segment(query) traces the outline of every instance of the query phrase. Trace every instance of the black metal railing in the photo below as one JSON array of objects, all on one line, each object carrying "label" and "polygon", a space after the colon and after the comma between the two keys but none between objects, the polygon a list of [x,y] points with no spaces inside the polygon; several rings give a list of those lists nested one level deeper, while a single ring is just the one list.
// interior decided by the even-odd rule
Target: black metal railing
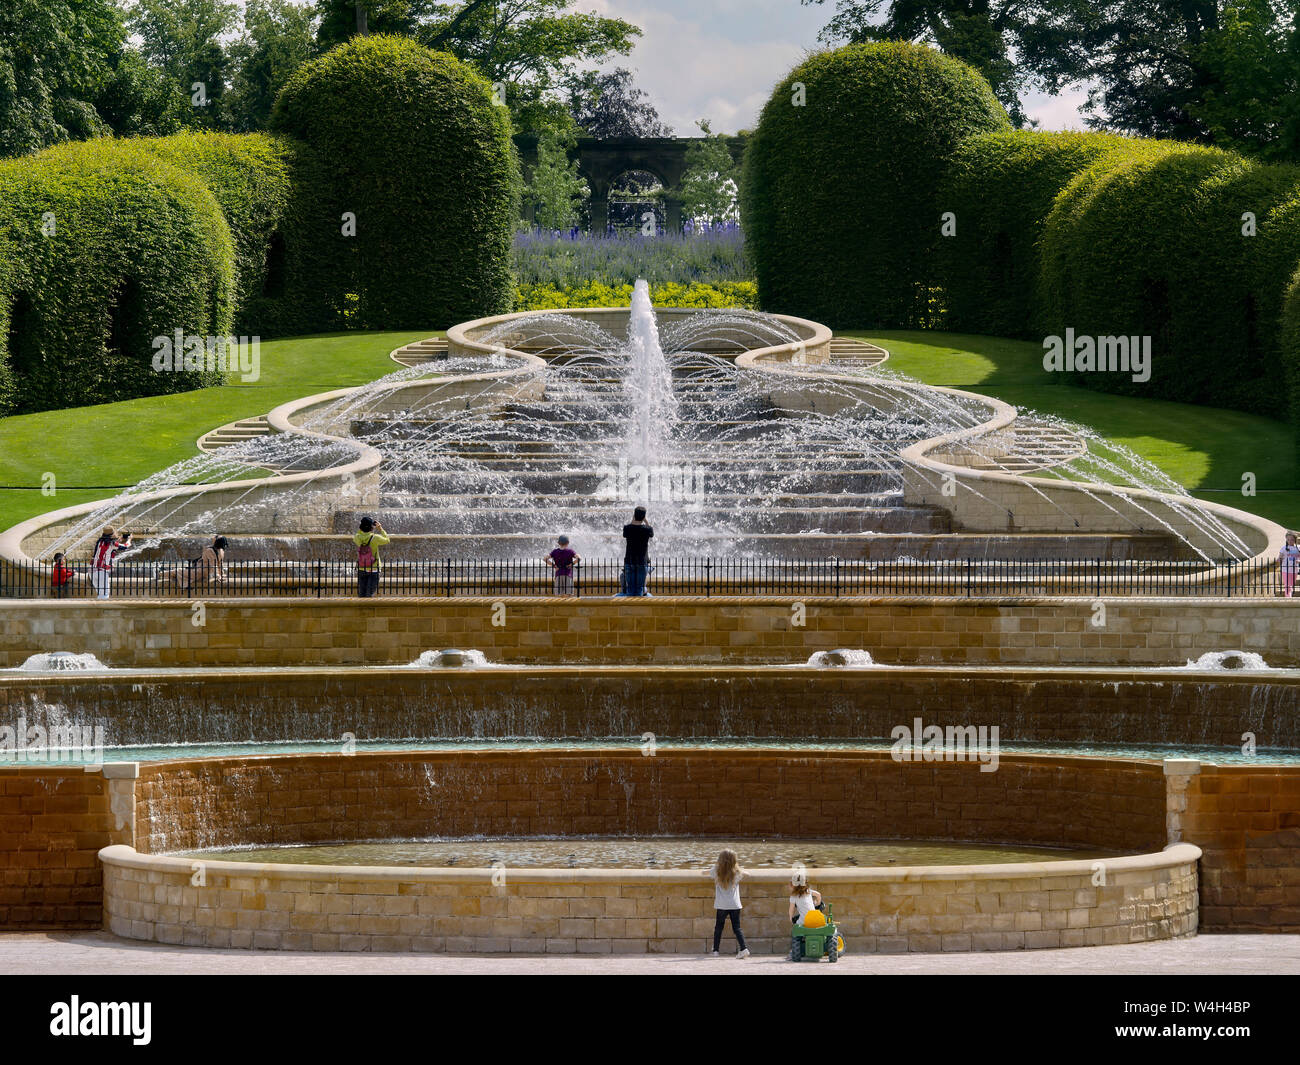
[{"label": "black metal railing", "polygon": [[[767,559],[693,558],[655,559],[648,569],[646,591],[658,596],[779,596],[804,597],[887,596],[938,596],[971,599],[1016,596],[1148,596],[1253,597],[1283,595],[1284,579],[1275,562],[1252,560],[1209,563],[1202,561],[1070,559],[869,560],[829,558]],[[111,570],[110,597],[204,599],[239,597],[345,597],[357,595],[357,566],[348,558],[269,561],[244,560],[227,563],[223,577],[188,563],[121,561]],[[552,570],[540,559],[499,560],[446,558],[385,562],[377,593],[383,597],[542,596],[559,594]],[[61,588],[55,588],[49,565],[0,560],[0,598],[96,598],[87,563],[72,563],[73,577]],[[624,564],[620,559],[586,559],[575,565],[571,594],[582,597],[612,596],[621,592]]]}]

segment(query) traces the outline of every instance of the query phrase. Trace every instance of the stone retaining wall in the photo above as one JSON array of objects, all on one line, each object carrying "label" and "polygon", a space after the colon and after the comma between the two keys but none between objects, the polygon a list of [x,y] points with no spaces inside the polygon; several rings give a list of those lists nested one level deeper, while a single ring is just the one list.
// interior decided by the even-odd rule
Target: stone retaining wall
[{"label": "stone retaining wall", "polygon": [[20,665],[33,652],[54,650],[92,652],[107,664],[146,668],[162,666],[408,664],[424,650],[453,646],[481,649],[493,661],[534,664],[726,662],[730,664],[804,662],[813,651],[842,647],[868,649],[878,662],[897,664],[1180,666],[1208,651],[1235,649],[1259,652],[1273,666],[1300,666],[1300,600],[1107,599],[1105,626],[1093,627],[1094,604],[1086,599],[1004,599],[981,601],[926,599],[805,599],[802,626],[789,599],[657,598],[645,601],[549,599],[381,599],[282,600],[207,600],[202,625],[196,625],[193,604],[185,601],[0,601],[0,668]]},{"label": "stone retaining wall", "polygon": [[1039,756],[1002,756],[996,772],[983,772],[976,762],[895,762],[886,751],[660,750],[650,757],[627,747],[596,750],[389,752],[196,759],[142,764],[137,785],[135,846],[143,853],[235,846],[466,835],[662,835],[944,840],[1074,847],[1131,852],[1155,850],[1165,843],[1164,781],[1160,762]]},{"label": "stone retaining wall", "polygon": [[1205,924],[1217,931],[1270,931],[1300,933],[1300,772],[1295,767],[1203,766],[1188,777],[1180,837],[1202,845],[1201,894]]},{"label": "stone retaining wall", "polygon": [[[638,870],[390,870],[203,862],[144,856],[117,845],[100,853],[105,867],[105,926],[127,938],[200,946],[300,950],[566,953],[705,953],[712,946],[713,888],[704,875]],[[1196,862],[1199,849],[1184,845],[1163,852],[1108,860],[1102,886],[1095,863],[1070,861],[975,867],[811,871],[810,880],[830,902],[849,951],[879,953],[1030,949],[1140,942],[1192,934],[1197,928]],[[768,871],[742,882],[742,929],[754,954],[784,953],[789,948],[788,871]],[[728,927],[724,950],[736,949]]]},{"label": "stone retaining wall", "polygon": [[[88,772],[79,766],[0,767],[0,929],[99,928],[102,924],[102,872],[96,853],[105,846],[133,843],[134,811],[129,802],[124,806],[120,799],[134,781],[117,777],[107,778],[102,770]],[[108,768],[108,774],[134,772]]]}]

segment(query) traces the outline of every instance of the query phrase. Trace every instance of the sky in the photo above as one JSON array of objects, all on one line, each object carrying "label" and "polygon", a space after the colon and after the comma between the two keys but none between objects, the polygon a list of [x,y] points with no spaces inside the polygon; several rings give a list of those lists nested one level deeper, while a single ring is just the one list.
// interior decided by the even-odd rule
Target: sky
[{"label": "sky", "polygon": [[[636,71],[636,84],[648,94],[662,117],[681,136],[693,135],[697,119],[708,118],[714,132],[731,132],[752,127],[773,86],[810,51],[821,47],[816,36],[834,13],[834,0],[806,7],[797,0],[578,0],[574,9],[625,19],[644,31],[629,57],[618,57],[605,68],[625,66]],[[1026,111],[1046,129],[1084,129],[1079,113],[1086,92],[1082,90],[1054,97],[1036,94],[1025,99]]]}]

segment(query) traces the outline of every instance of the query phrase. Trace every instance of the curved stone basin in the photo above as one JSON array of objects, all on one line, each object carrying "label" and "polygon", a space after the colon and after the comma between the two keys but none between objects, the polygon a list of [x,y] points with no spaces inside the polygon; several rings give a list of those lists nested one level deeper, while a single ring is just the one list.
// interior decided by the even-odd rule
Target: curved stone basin
[{"label": "curved stone basin", "polygon": [[[134,787],[134,842],[101,850],[107,925],[116,935],[166,942],[273,949],[582,952],[702,952],[712,927],[712,887],[703,871],[489,867],[425,869],[231,862],[173,853],[218,847],[372,839],[379,836],[683,835],[771,838],[786,828],[810,839],[942,839],[1104,849],[1122,856],[977,865],[881,868],[819,867],[810,878],[831,902],[850,951],[1014,949],[1143,941],[1191,934],[1197,925],[1196,865],[1201,851],[1186,843],[1160,850],[1165,830],[1165,775],[1159,763],[1113,759],[1007,758],[993,775],[970,763],[905,764],[878,753],[690,750],[643,754],[612,750],[576,752],[434,752],[185,760],[142,766]],[[789,941],[785,904],[790,869],[758,869],[744,886],[746,930],[756,952],[784,953]]]}]

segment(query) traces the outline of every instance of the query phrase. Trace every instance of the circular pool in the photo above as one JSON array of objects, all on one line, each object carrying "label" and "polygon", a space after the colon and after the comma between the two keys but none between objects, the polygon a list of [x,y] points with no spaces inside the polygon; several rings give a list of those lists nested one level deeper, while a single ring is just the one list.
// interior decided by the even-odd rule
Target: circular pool
[{"label": "circular pool", "polygon": [[1105,851],[924,841],[871,841],[670,837],[572,837],[552,836],[370,841],[282,847],[255,847],[180,853],[175,857],[234,862],[374,867],[378,866],[543,868],[698,869],[710,865],[723,848],[735,850],[744,869],[758,870],[802,866],[808,869],[955,865],[1114,858],[1120,855]]},{"label": "circular pool", "polygon": [[1166,846],[1167,764],[1148,760],[1005,755],[992,773],[977,762],[899,762],[886,751],[686,748],[641,752],[625,748],[399,751],[192,759],[140,764],[133,785],[132,841],[102,849],[106,926],[119,936],[164,942],[264,949],[567,953],[703,952],[711,943],[714,892],[705,867],[730,842],[751,874],[744,883],[746,935],[755,953],[784,953],[788,947],[787,886],[796,861],[830,901],[852,952],[1028,949],[1146,941],[1192,934],[1198,926],[1197,846]]}]

